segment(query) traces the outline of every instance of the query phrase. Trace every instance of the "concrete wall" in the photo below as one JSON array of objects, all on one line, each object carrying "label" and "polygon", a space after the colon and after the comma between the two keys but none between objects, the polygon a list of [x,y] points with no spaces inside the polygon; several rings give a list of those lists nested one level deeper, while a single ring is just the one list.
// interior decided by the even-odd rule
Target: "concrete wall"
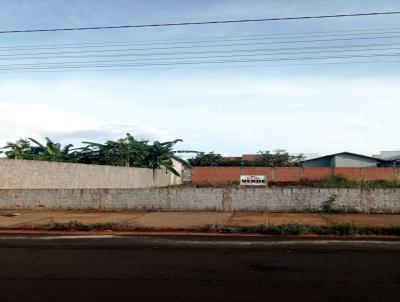
[{"label": "concrete wall", "polygon": [[305,188],[272,188],[270,189],[233,189],[231,194],[232,198],[232,209],[235,211],[252,211],[285,212],[314,211],[320,209],[322,203],[330,197],[334,197],[336,206],[348,212],[355,211],[365,213],[400,213],[400,189],[327,189]]},{"label": "concrete wall", "polygon": [[[0,159],[0,189],[70,189],[77,188],[81,189],[86,188],[136,188],[155,187],[181,184],[181,178],[176,176],[171,173],[167,173],[163,170],[157,170],[155,179],[153,177],[153,169],[119,167],[100,165],[94,165],[52,162],[22,160]],[[175,166],[178,172],[181,171],[181,165],[177,162]]]},{"label": "concrete wall", "polygon": [[335,197],[337,206],[347,211],[356,211],[364,213],[400,213],[400,189],[327,189],[305,188],[230,189],[214,188],[153,188],[151,189],[85,189],[0,190],[0,209],[31,209],[66,210],[70,209],[81,210],[125,210],[148,211],[237,211],[244,212],[251,211],[274,212],[297,212],[318,210],[323,202],[330,197]]},{"label": "concrete wall", "polygon": [[180,189],[172,188],[154,188],[150,189],[50,189],[28,190],[0,190],[0,209],[27,209],[68,210],[72,209],[77,210],[129,210],[152,211],[222,211],[223,190],[219,189],[199,188],[201,189],[189,188],[184,188]]}]

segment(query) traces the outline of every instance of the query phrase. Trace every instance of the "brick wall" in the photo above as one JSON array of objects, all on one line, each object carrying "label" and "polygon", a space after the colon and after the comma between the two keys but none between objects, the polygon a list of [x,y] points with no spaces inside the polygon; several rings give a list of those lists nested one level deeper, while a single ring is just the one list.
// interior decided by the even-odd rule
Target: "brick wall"
[{"label": "brick wall", "polygon": [[239,181],[240,175],[266,175],[269,181],[284,182],[297,182],[302,179],[317,180],[325,179],[334,175],[338,176],[342,176],[349,180],[396,180],[400,179],[400,168],[313,168],[285,167],[270,168],[269,167],[192,167],[192,178],[191,180],[193,184],[225,184]]},{"label": "brick wall", "polygon": [[316,180],[325,179],[331,177],[333,173],[333,169],[329,168],[301,168],[303,179]]}]

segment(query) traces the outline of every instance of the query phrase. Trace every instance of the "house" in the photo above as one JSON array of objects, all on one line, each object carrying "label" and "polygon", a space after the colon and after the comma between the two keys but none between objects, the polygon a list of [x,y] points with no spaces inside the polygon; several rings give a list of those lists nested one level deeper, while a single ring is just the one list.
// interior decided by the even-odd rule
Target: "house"
[{"label": "house", "polygon": [[302,167],[329,167],[333,168],[340,167],[390,167],[394,165],[394,162],[391,160],[382,159],[374,157],[367,156],[349,152],[340,152],[342,153],[337,153],[302,161],[301,164]]},{"label": "house", "polygon": [[380,154],[377,154],[373,155],[373,157],[383,159],[392,162],[393,166],[398,167],[400,167],[400,150],[395,150],[397,151],[380,151]]},{"label": "house", "polygon": [[399,167],[400,167],[400,155],[397,155],[393,156],[390,157],[384,159],[391,162],[392,162],[392,166]]},{"label": "house", "polygon": [[380,151],[380,153],[378,154],[374,154],[373,157],[383,159],[389,159],[397,157],[400,157],[400,150],[396,150],[398,151]]}]

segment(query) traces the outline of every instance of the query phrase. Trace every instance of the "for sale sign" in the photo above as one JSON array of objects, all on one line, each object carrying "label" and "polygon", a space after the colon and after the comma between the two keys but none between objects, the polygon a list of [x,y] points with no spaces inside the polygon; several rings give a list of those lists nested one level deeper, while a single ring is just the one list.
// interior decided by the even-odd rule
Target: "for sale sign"
[{"label": "for sale sign", "polygon": [[266,187],[267,185],[267,179],[265,175],[241,175],[240,178],[240,186],[245,187]]}]

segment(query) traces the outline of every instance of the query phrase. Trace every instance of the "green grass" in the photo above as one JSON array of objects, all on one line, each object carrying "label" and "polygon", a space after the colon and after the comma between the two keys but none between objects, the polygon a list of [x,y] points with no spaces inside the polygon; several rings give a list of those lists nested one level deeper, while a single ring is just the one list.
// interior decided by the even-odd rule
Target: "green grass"
[{"label": "green grass", "polygon": [[[274,187],[280,187],[297,186],[304,187],[327,188],[366,188],[364,189],[373,188],[400,188],[400,180],[387,181],[389,180],[372,180],[354,181],[350,181],[343,177],[338,175],[327,179],[315,180],[303,179],[298,182],[281,182],[269,181],[267,186]],[[200,188],[203,187],[216,187],[223,188],[230,187],[239,188],[239,181],[228,181],[222,184],[210,182],[201,184],[192,184],[190,183],[179,186],[194,187]]]},{"label": "green grass", "polygon": [[400,226],[380,227],[363,227],[353,223],[343,223],[332,225],[316,226],[305,224],[269,224],[250,227],[225,226],[221,225],[208,226],[204,231],[223,233],[251,233],[273,235],[304,235],[308,234],[321,235],[344,235],[348,236],[355,235],[389,235],[400,236]]},{"label": "green grass", "polygon": [[[295,223],[289,224],[266,224],[255,226],[240,226],[218,225],[211,225],[198,229],[194,229],[193,231],[197,231],[215,233],[231,233],[254,234],[279,235],[337,235],[341,236],[364,235],[381,235],[400,236],[400,226],[378,227],[370,227],[360,226],[351,222],[347,222],[346,223],[318,226],[306,224],[299,224]],[[75,221],[71,221],[67,223],[58,223],[52,221],[41,227],[44,229],[50,231],[134,231],[138,229],[133,226],[127,226],[122,224],[114,223],[84,224]]]},{"label": "green grass", "polygon": [[345,178],[341,176],[335,176],[335,177],[323,180],[314,181],[306,180],[301,180],[300,185],[320,188],[400,188],[400,181],[396,180],[391,181],[385,180],[372,180],[354,181],[350,181]]},{"label": "green grass", "polygon": [[50,231],[101,231],[110,230],[115,231],[123,229],[124,227],[123,225],[115,223],[103,223],[89,224],[85,224],[75,221],[71,221],[67,223],[58,223],[51,220],[48,224],[44,225],[43,228]]}]

